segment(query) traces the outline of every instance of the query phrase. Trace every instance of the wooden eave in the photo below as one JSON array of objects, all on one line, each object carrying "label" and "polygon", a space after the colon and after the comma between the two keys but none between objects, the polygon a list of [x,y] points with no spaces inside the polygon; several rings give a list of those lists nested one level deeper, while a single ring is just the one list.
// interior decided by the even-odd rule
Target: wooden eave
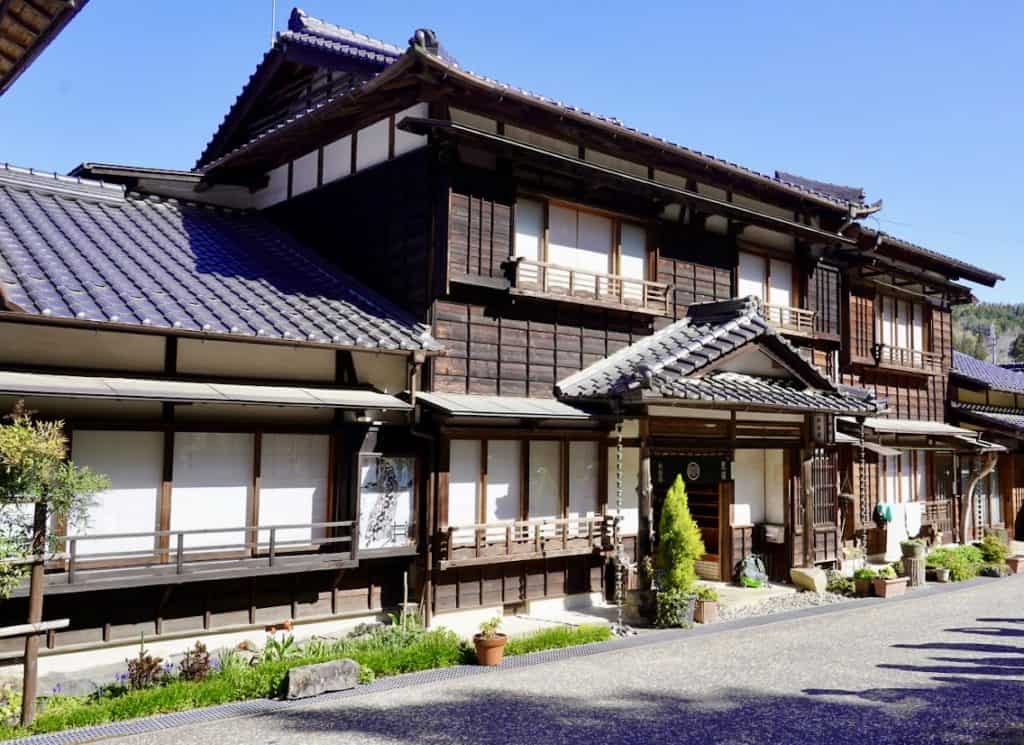
[{"label": "wooden eave", "polygon": [[547,150],[450,121],[407,117],[398,123],[399,128],[419,134],[427,134],[444,141],[469,144],[498,154],[511,160],[534,163],[546,169],[583,180],[591,184],[603,180],[614,188],[632,191],[664,204],[681,203],[703,213],[719,215],[742,225],[753,225],[793,236],[808,244],[841,245],[855,245],[852,239],[798,222],[760,212],[738,204],[717,199],[694,191],[673,186]]},{"label": "wooden eave", "polygon": [[320,107],[303,114],[290,123],[268,132],[226,154],[203,168],[203,182],[252,185],[272,169],[306,154],[386,115],[407,108],[418,100],[423,82],[414,72],[419,59],[407,52],[377,76],[350,92],[339,95]]},{"label": "wooden eave", "polygon": [[[87,4],[88,0],[0,0],[0,96],[4,93],[61,31],[72,18]],[[19,6],[21,14],[14,14],[15,5]]]},{"label": "wooden eave", "polygon": [[850,215],[850,206],[814,193],[781,184],[766,176],[614,123],[537,97],[498,82],[470,74],[437,56],[415,48],[449,104],[504,121],[517,118],[516,123],[530,129],[529,122],[555,136],[620,157],[634,160],[667,171],[678,171],[682,168],[694,174],[701,174],[701,181],[754,198],[782,205],[805,214],[812,209],[826,212],[839,222]]}]

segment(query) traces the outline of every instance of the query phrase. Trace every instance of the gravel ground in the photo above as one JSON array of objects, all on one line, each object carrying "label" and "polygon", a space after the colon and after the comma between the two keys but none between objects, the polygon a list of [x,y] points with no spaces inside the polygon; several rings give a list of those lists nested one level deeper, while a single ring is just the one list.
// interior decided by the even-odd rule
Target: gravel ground
[{"label": "gravel ground", "polygon": [[818,593],[806,591],[783,596],[769,597],[758,603],[749,603],[731,607],[724,607],[720,609],[719,617],[721,622],[745,618],[766,616],[781,612],[854,601],[858,599],[828,592]]},{"label": "gravel ground", "polygon": [[1024,716],[1024,575],[893,600],[852,602],[837,612],[787,619],[758,619],[758,626],[693,633],[635,648],[343,699],[321,699],[266,715],[193,725],[116,740],[117,745],[321,745],[414,743],[428,745],[455,743],[519,744],[688,743],[875,745],[914,743],[1017,743]]}]

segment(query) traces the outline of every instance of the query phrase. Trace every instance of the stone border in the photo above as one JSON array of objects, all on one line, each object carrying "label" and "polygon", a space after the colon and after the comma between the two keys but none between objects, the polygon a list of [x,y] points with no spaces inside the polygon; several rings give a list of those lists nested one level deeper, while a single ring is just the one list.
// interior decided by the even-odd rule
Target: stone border
[{"label": "stone border", "polygon": [[[292,700],[256,699],[173,713],[3,741],[8,745],[78,745],[106,738],[143,734],[184,726],[247,716],[264,715],[314,702],[327,702],[415,686],[495,673],[570,659],[753,628],[806,618],[877,607],[882,604],[920,600],[937,595],[966,590],[1001,580],[996,578],[979,577],[965,582],[941,584],[933,583],[894,599],[867,598],[745,618],[686,629],[655,630],[634,636],[510,657],[497,667],[457,666],[388,677],[348,690],[308,699]],[[1014,581],[1012,576],[1001,581]]]}]

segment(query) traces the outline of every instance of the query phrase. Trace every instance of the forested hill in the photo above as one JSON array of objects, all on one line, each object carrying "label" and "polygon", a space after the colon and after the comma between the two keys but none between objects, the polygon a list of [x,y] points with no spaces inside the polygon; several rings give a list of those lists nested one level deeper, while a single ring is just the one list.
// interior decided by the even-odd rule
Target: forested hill
[{"label": "forested hill", "polygon": [[[998,363],[1018,361],[1024,362],[1024,338],[1016,346],[1014,343],[1018,336],[1024,336],[1024,304],[979,303],[971,305],[962,305],[954,308],[954,344],[955,348],[970,355]],[[993,332],[995,340],[995,358],[993,358]]]}]

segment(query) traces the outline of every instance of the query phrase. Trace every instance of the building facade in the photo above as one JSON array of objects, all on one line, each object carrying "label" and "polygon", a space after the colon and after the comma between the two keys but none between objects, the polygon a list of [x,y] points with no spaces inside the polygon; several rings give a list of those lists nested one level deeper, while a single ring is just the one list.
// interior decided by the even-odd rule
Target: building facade
[{"label": "building facade", "polygon": [[[881,552],[897,531],[870,520],[874,505],[936,502],[938,452],[985,452],[976,434],[945,424],[948,371],[952,363],[950,307],[972,297],[963,280],[992,286],[997,275],[860,226],[876,209],[861,191],[784,174],[764,175],[466,70],[424,29],[403,49],[294,12],[190,172],[83,163],[68,179],[7,171],[0,216],[6,327],[32,333],[3,360],[4,394],[69,422],[73,458],[117,476],[91,527],[65,526],[75,560],[53,565],[47,613],[72,616],[72,630],[49,640],[54,654],[75,644],[101,646],[131,635],[246,631],[282,616],[312,623],[380,610],[408,594],[430,619],[608,594],[616,559],[635,569],[655,544],[660,502],[676,474],[684,477],[707,550],[699,573],[728,580],[737,561],[754,552],[766,557],[772,577],[785,580],[791,567],[840,562],[844,545],[864,541]],[[81,611],[84,596],[130,575],[138,602],[115,599]],[[129,556],[87,559],[99,534]]]}]

